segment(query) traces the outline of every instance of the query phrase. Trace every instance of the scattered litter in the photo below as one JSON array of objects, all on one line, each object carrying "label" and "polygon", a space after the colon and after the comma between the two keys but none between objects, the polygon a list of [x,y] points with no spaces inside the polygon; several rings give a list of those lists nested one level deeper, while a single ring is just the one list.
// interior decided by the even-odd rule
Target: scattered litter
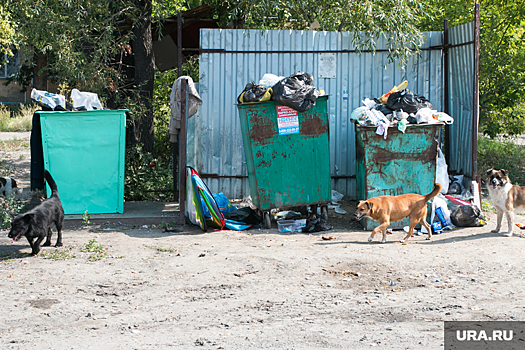
[{"label": "scattered litter", "polygon": [[279,220],[278,222],[277,220],[278,227],[278,231],[282,233],[291,233],[295,232],[296,228],[295,221],[293,220]]},{"label": "scattered litter", "polygon": [[336,213],[344,215],[348,213],[347,212],[339,207],[338,205],[336,208],[335,206],[335,211]]},{"label": "scattered litter", "polygon": [[332,240],[335,238],[332,236],[322,236],[322,239],[325,240]]},{"label": "scattered litter", "polygon": [[289,220],[293,219],[300,218],[302,214],[298,212],[292,211],[280,211],[282,212],[277,212],[274,216],[275,220]]},{"label": "scattered litter", "polygon": [[234,273],[233,275],[238,277],[242,277],[244,275],[257,273],[258,271],[259,270],[255,270],[253,271],[248,271],[240,273]]},{"label": "scattered litter", "polygon": [[305,233],[309,233],[332,230],[330,229],[334,228],[325,220],[321,218],[317,218],[317,215],[313,215],[307,219],[306,226],[301,231]]},{"label": "scattered litter", "polygon": [[334,190],[331,190],[332,200],[332,204],[335,205],[339,204],[339,202],[343,199],[344,195]]}]

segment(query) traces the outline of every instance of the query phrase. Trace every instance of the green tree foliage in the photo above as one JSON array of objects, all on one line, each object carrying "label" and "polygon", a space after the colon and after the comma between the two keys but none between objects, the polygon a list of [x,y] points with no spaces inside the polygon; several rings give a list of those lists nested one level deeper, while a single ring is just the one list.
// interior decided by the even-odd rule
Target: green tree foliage
[{"label": "green tree foliage", "polygon": [[5,62],[2,62],[4,55],[13,56],[12,48],[18,46],[17,40],[17,36],[16,25],[11,19],[10,13],[3,7],[5,6],[0,5],[0,66]]},{"label": "green tree foliage", "polygon": [[[492,137],[500,133],[512,134],[522,134],[525,130],[523,97],[525,92],[525,73],[523,69],[525,65],[525,0],[485,0],[480,2],[480,55],[479,78],[480,106],[480,117],[481,129],[488,135]],[[443,30],[443,20],[448,19],[450,26],[471,22],[474,17],[474,11],[475,1],[460,2],[448,0],[427,0],[427,16],[421,19],[420,26],[421,30]]]},{"label": "green tree foliage", "polygon": [[[104,100],[126,87],[126,77],[119,64],[122,58],[130,52],[125,49],[131,38],[131,31],[121,29],[124,18],[137,16],[137,9],[121,1],[84,0],[80,1],[58,0],[41,1],[37,0],[8,0],[8,7],[12,17],[19,24],[18,29],[26,47],[48,55],[47,70],[48,74],[60,87],[65,94],[74,88],[98,93]],[[27,54],[23,63],[29,69],[20,71],[26,74],[34,64],[32,55]],[[23,77],[18,77],[23,81],[28,81]]]},{"label": "green tree foliage", "polygon": [[[222,28],[279,29],[291,29],[302,30],[311,29],[335,31],[349,31],[357,33],[351,38],[353,43],[359,50],[374,50],[378,38],[386,38],[390,51],[390,59],[400,59],[404,61],[421,42],[422,38],[417,25],[419,17],[423,15],[423,8],[421,2],[416,0],[326,0],[322,1],[306,0],[294,0],[290,1],[274,0],[265,1],[241,0],[234,1],[212,0],[208,2],[216,9],[214,17]],[[193,6],[199,5],[193,1]]]}]

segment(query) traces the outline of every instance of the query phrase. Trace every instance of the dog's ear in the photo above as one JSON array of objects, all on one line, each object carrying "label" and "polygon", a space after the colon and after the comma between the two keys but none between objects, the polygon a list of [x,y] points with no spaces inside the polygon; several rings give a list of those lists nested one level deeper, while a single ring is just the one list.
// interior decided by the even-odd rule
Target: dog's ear
[{"label": "dog's ear", "polygon": [[486,173],[487,175],[488,176],[489,176],[493,173],[494,169],[492,168],[490,169],[488,169]]},{"label": "dog's ear", "polygon": [[32,213],[25,213],[23,214],[19,214],[19,215],[23,221],[24,222],[28,224],[34,223],[34,219],[35,215]]},{"label": "dog's ear", "polygon": [[504,169],[501,169],[501,171],[504,176],[508,176],[508,171]]},{"label": "dog's ear", "polygon": [[373,208],[373,203],[366,201],[367,208],[370,210]]}]

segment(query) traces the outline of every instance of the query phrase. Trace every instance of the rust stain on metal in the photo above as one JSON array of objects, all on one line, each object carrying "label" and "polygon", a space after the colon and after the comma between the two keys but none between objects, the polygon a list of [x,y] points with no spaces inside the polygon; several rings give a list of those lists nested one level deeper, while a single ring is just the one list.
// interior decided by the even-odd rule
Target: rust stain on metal
[{"label": "rust stain on metal", "polygon": [[263,157],[263,155],[261,151],[262,150],[258,150],[257,154],[256,152],[256,157],[258,158]]},{"label": "rust stain on metal", "polygon": [[308,138],[314,138],[327,133],[328,125],[323,123],[323,121],[317,113],[313,113],[315,114],[304,115],[304,118],[301,123],[299,128],[300,130],[300,134]]},{"label": "rust stain on metal", "polygon": [[259,167],[270,167],[271,163],[269,163],[263,160],[263,161],[260,162],[258,166]]},{"label": "rust stain on metal", "polygon": [[277,134],[275,130],[275,126],[271,119],[264,113],[255,110],[253,113],[249,113],[250,117],[250,123],[252,126],[250,130],[250,139],[253,140],[256,145],[262,145],[271,144],[274,137]]}]

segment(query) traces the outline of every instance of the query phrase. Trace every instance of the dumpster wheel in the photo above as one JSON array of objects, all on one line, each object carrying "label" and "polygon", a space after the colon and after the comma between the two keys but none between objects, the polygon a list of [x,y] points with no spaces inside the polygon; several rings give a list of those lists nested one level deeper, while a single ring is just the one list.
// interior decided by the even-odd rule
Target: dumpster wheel
[{"label": "dumpster wheel", "polygon": [[268,229],[272,228],[271,227],[271,220],[270,213],[268,212],[263,212],[263,228]]},{"label": "dumpster wheel", "polygon": [[322,205],[320,209],[321,213],[321,218],[327,221],[328,221],[328,209],[326,205]]}]

